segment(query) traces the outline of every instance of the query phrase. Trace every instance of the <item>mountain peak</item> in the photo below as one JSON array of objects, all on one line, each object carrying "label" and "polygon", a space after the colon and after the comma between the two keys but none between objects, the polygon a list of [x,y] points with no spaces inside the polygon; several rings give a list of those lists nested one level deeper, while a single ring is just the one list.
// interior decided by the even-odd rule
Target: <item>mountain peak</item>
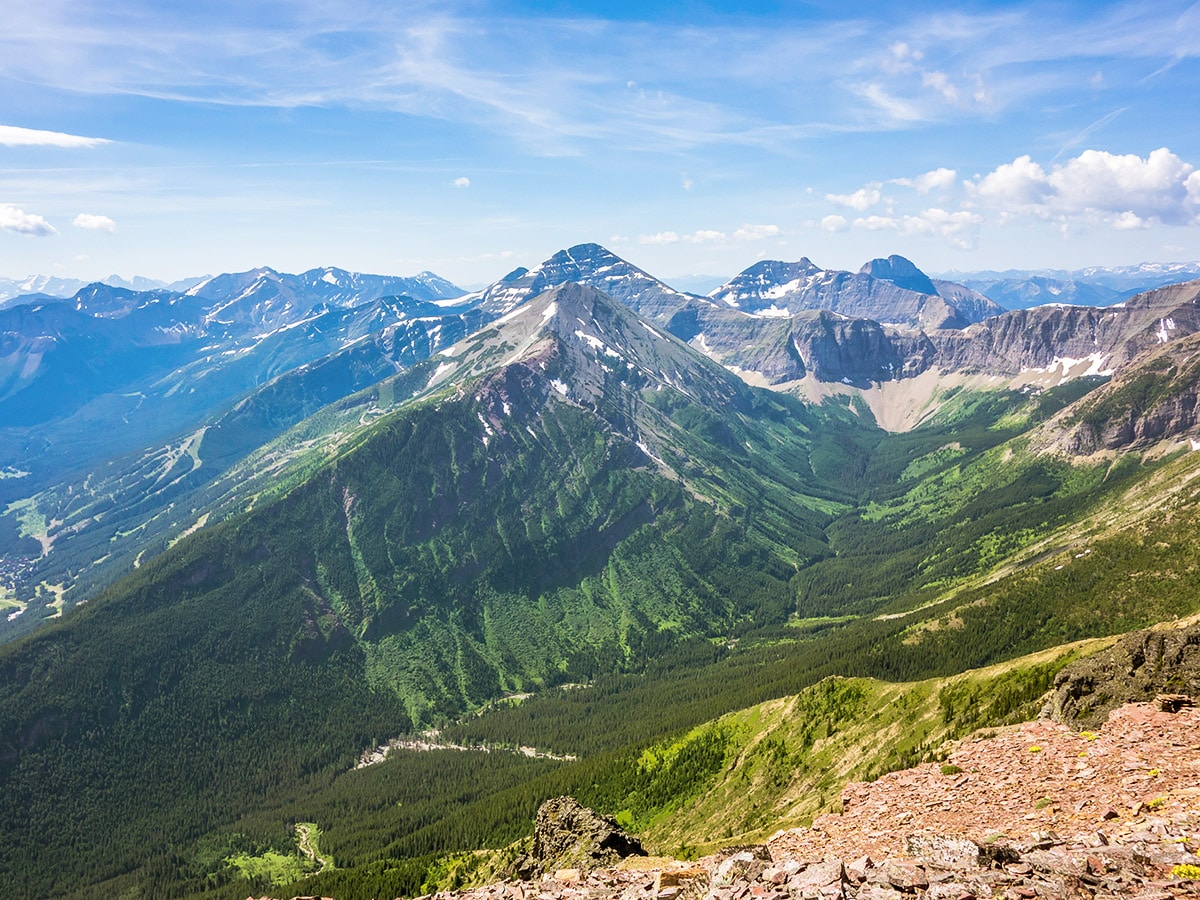
[{"label": "mountain peak", "polygon": [[676,290],[598,244],[584,243],[561,250],[532,269],[518,269],[474,296],[479,298],[481,309],[502,317],[519,305],[553,287],[571,282],[597,288],[642,315],[662,323],[696,297]]},{"label": "mountain peak", "polygon": [[938,291],[931,279],[913,263],[905,257],[893,254],[885,258],[877,258],[869,261],[862,266],[859,273],[889,282],[899,287],[922,294],[937,295]]}]

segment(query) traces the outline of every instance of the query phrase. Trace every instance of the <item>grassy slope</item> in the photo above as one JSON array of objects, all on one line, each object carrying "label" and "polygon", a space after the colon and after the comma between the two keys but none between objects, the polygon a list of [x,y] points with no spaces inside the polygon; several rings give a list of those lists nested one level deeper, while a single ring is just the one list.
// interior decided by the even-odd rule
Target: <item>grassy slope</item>
[{"label": "grassy slope", "polygon": [[705,853],[722,844],[760,842],[777,829],[809,823],[816,814],[838,807],[841,786],[850,781],[867,780],[935,755],[942,744],[978,727],[1021,721],[1036,714],[1056,672],[1073,659],[1111,644],[1111,639],[1099,639],[1056,648],[947,678],[898,683],[865,678],[829,678],[797,694],[723,716],[643,755],[643,763],[680,753],[689,742],[703,741],[718,733],[725,738],[721,769],[697,795],[675,808],[655,809],[647,822],[627,807],[623,817],[640,826],[651,847],[668,852],[686,846]]}]

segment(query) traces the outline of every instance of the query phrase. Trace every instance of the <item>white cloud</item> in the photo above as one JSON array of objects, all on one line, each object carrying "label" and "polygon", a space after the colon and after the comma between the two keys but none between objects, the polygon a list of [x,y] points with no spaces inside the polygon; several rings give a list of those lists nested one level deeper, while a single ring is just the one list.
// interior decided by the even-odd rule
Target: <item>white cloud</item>
[{"label": "white cloud", "polygon": [[964,183],[977,204],[1008,214],[1023,213],[1069,226],[1075,220],[1104,222],[1122,230],[1146,227],[1155,222],[1170,225],[1186,225],[1200,222],[1200,172],[1166,148],[1159,148],[1143,158],[1133,154],[1120,155],[1098,150],[1087,150],[1048,172],[1026,155]]},{"label": "white cloud", "polygon": [[84,229],[103,231],[111,234],[115,234],[117,230],[114,220],[106,216],[81,213],[74,217],[72,221],[73,226]]},{"label": "white cloud", "polygon": [[471,185],[470,179],[464,176],[456,178],[452,183],[455,188],[465,188]]},{"label": "white cloud", "polygon": [[873,231],[892,229],[899,230],[900,226],[900,220],[896,218],[876,215],[865,217],[856,218],[853,223],[855,227],[862,228]]},{"label": "white cloud", "polygon": [[828,232],[834,233],[844,231],[849,227],[849,221],[843,216],[834,214],[825,216],[820,223],[822,229]]},{"label": "white cloud", "polygon": [[890,53],[895,60],[899,62],[907,62],[908,60],[919,61],[923,58],[923,53],[918,50],[914,50],[905,42],[899,41],[892,44],[889,48]]},{"label": "white cloud", "polygon": [[80,136],[59,132],[39,130],[7,125],[0,125],[0,145],[11,147],[26,146],[49,146],[69,149],[88,148],[110,143],[107,139]]},{"label": "white cloud", "polygon": [[879,203],[881,199],[881,182],[872,182],[851,194],[826,194],[826,200],[836,204],[850,207],[861,212]]},{"label": "white cloud", "polygon": [[0,231],[6,231],[33,236],[51,236],[58,233],[42,216],[31,214],[11,205],[0,205]]},{"label": "white cloud", "polygon": [[666,231],[650,235],[643,235],[638,238],[639,243],[657,245],[680,243],[701,244],[723,243],[732,240],[747,242],[767,239],[783,233],[778,226],[770,224],[745,224],[731,234],[711,229],[701,229],[682,235],[674,231]]},{"label": "white cloud", "polygon": [[884,216],[874,215],[855,219],[852,226],[870,231],[892,230],[902,235],[929,235],[943,237],[956,246],[966,249],[975,246],[979,229],[985,218],[979,213],[962,210],[953,212],[934,207],[926,209],[918,213],[899,216]]},{"label": "white cloud", "polygon": [[1001,165],[992,172],[967,184],[968,189],[986,204],[1002,208],[1033,206],[1039,204],[1051,192],[1045,171],[1026,154],[1011,162]]},{"label": "white cloud", "polygon": [[874,82],[860,85],[855,92],[886,114],[893,123],[903,125],[917,123],[925,120],[930,117],[914,103],[896,96],[879,83]]},{"label": "white cloud", "polygon": [[1130,211],[1125,211],[1116,216],[1111,223],[1112,227],[1117,230],[1134,230],[1149,228],[1149,223]]},{"label": "white cloud", "polygon": [[640,244],[649,245],[661,245],[677,243],[681,240],[676,232],[670,231],[666,231],[650,235],[641,235],[638,240]]},{"label": "white cloud", "polygon": [[955,85],[951,83],[947,75],[943,72],[934,70],[922,73],[922,86],[936,90],[950,103],[957,104],[959,100],[958,90]]},{"label": "white cloud", "polygon": [[936,190],[946,190],[953,185],[957,177],[957,170],[941,167],[911,179],[907,178],[894,179],[892,183],[912,187],[920,193],[929,193]]},{"label": "white cloud", "polygon": [[963,210],[950,212],[939,208],[929,208],[916,215],[906,215],[903,219],[901,231],[905,235],[926,234],[939,236],[948,240],[954,245],[963,249],[971,249],[976,245],[979,229],[985,218],[979,213]]},{"label": "white cloud", "polygon": [[694,182],[686,173],[682,173],[681,178],[681,185],[685,191],[690,191],[694,186]]},{"label": "white cloud", "polygon": [[777,236],[781,234],[781,230],[778,226],[771,224],[762,224],[756,225],[750,224],[746,224],[737,229],[733,234],[734,238],[741,241],[751,241],[762,240]]}]

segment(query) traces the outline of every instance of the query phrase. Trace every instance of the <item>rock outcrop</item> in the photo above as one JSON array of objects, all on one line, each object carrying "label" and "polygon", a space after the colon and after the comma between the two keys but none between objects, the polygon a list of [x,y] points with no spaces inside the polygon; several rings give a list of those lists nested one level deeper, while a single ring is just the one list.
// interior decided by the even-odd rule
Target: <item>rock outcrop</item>
[{"label": "rock outcrop", "polygon": [[571,870],[585,874],[597,868],[613,865],[628,856],[646,856],[645,851],[638,840],[624,831],[614,819],[596,813],[567,795],[542,802],[537,813],[530,853],[516,864],[515,869],[522,878],[563,870]]},{"label": "rock outcrop", "polygon": [[1078,728],[1096,728],[1105,721],[1112,710],[1126,703],[1148,701],[1163,693],[1200,696],[1200,624],[1185,628],[1155,628],[1126,634],[1110,649],[1070,664],[1057,675],[1053,697],[1042,714],[1057,721]]}]

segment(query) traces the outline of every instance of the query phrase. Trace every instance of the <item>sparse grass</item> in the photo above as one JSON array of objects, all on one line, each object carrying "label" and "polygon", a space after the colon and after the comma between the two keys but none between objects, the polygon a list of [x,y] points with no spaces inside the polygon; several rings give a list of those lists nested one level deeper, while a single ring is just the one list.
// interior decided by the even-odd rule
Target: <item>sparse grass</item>
[{"label": "sparse grass", "polygon": [[[847,781],[871,779],[881,774],[940,756],[946,742],[978,726],[1005,724],[1032,716],[1041,704],[1043,687],[1064,664],[1109,642],[1091,641],[1059,648],[949,678],[897,684],[868,679],[830,678],[796,696],[770,701],[716,720],[729,731],[724,766],[695,798],[672,813],[655,818],[641,835],[651,848],[669,852],[686,840],[704,854],[720,846],[761,841],[777,829],[807,824],[834,803]],[[959,774],[963,769],[950,763],[940,767],[945,775]],[[947,719],[946,697],[956,698]],[[1020,689],[1033,695],[1022,702]],[[624,824],[635,824],[627,814]]]}]

